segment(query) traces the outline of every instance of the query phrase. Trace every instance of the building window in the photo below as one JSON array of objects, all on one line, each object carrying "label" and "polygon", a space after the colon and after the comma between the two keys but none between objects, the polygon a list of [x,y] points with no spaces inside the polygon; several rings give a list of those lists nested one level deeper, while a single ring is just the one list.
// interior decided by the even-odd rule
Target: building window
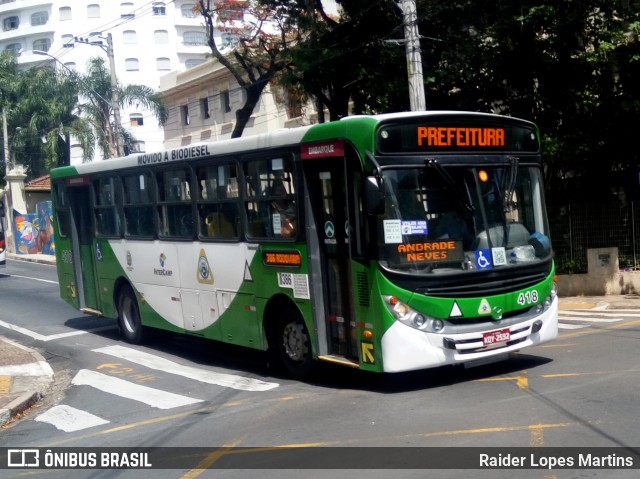
[{"label": "building window", "polygon": [[203,46],[207,45],[207,40],[206,33],[201,31],[186,31],[183,35],[183,42],[185,45],[198,46]]},{"label": "building window", "polygon": [[193,4],[183,4],[181,7],[181,14],[183,18],[195,18],[199,15],[195,10],[194,12],[194,8]]},{"label": "building window", "polygon": [[46,52],[50,49],[51,43],[52,42],[48,39],[38,39],[33,42],[33,50],[43,51]]},{"label": "building window", "polygon": [[20,43],[12,43],[14,44],[10,44],[5,47],[5,51],[10,52],[14,55],[17,56],[19,55],[22,49],[22,47]]},{"label": "building window", "polygon": [[123,32],[123,43],[128,44],[133,44],[137,43],[137,36],[136,31],[132,30],[127,30]]},{"label": "building window", "polygon": [[170,62],[170,58],[161,57],[156,59],[157,69],[159,71],[168,71],[171,69]]},{"label": "building window", "polygon": [[144,124],[143,115],[138,113],[134,113],[130,114],[130,125],[133,126],[141,126]]},{"label": "building window", "polygon": [[143,153],[146,151],[146,145],[144,141],[135,141],[132,146],[132,152]]},{"label": "building window", "polygon": [[230,94],[229,90],[225,90],[221,92],[220,91],[221,108],[223,112],[227,113],[231,112],[231,103]]},{"label": "building window", "polygon": [[167,30],[156,30],[154,33],[154,39],[156,44],[168,44],[169,42],[169,35]]},{"label": "building window", "polygon": [[44,11],[42,12],[38,12],[31,15],[31,24],[32,26],[36,26],[45,25],[48,21],[48,12]]},{"label": "building window", "polygon": [[139,60],[136,58],[128,58],[126,59],[125,60],[125,67],[126,71],[139,71]]},{"label": "building window", "polygon": [[3,20],[3,30],[5,31],[14,30],[18,28],[19,26],[19,20],[18,16],[10,16],[12,17],[8,17]]},{"label": "building window", "polygon": [[224,31],[221,35],[221,42],[223,46],[230,46],[238,42],[238,35],[233,33],[225,32]]},{"label": "building window", "polygon": [[158,16],[162,16],[166,15],[166,8],[164,3],[154,3],[152,7],[153,13],[153,15]]},{"label": "building window", "polygon": [[97,4],[91,4],[87,6],[87,14],[88,18],[100,18],[100,6]]},{"label": "building window", "polygon": [[182,105],[180,108],[181,112],[182,124],[183,126],[187,126],[190,124],[190,120],[189,109],[188,104],[186,105]]},{"label": "building window", "polygon": [[121,12],[121,18],[126,19],[131,19],[135,18],[134,4],[131,2],[124,2],[120,4]]},{"label": "building window", "polygon": [[65,34],[61,36],[62,43],[64,47],[72,47],[74,44],[74,36],[70,34]]},{"label": "building window", "polygon": [[188,59],[185,61],[185,65],[186,69],[189,69],[204,63],[204,60],[202,59]]},{"label": "building window", "polygon": [[209,98],[207,97],[200,99],[201,112],[201,116],[205,119],[210,119]]},{"label": "building window", "polygon": [[72,20],[72,12],[70,7],[60,7],[59,12],[59,17],[60,21],[67,21]]}]

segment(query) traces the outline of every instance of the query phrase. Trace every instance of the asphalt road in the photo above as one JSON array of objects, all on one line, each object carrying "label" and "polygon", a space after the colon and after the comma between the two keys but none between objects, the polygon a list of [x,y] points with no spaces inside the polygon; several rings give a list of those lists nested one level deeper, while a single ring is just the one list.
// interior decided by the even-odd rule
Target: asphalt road
[{"label": "asphalt road", "polygon": [[[10,261],[2,279],[0,320],[5,326],[0,334],[40,350],[56,372],[56,383],[43,403],[22,420],[0,432],[0,447],[130,447],[134,448],[177,447],[193,451],[193,457],[180,469],[131,471],[119,469],[84,471],[2,471],[2,477],[41,476],[45,477],[264,478],[329,478],[338,475],[342,478],[509,477],[555,478],[592,477],[638,477],[637,469],[435,470],[410,468],[413,460],[395,456],[394,447],[420,455],[420,448],[446,447],[442,454],[451,455],[461,448],[553,447],[568,448],[615,447],[617,451],[639,446],[640,418],[638,414],[640,359],[636,350],[640,337],[640,312],[561,313],[561,335],[555,342],[522,351],[506,361],[471,369],[451,367],[396,375],[377,375],[326,365],[314,381],[298,382],[279,375],[267,367],[264,354],[195,339],[162,334],[145,346],[133,346],[120,341],[114,321],[84,316],[58,299],[54,267]],[[305,469],[316,460],[307,456],[308,450],[287,457],[284,463],[272,454],[268,469],[251,448],[271,450],[279,446],[308,446],[332,448],[319,450],[326,467],[343,463],[345,448],[382,448],[352,450],[358,468],[343,470]],[[207,469],[234,460],[246,465],[259,464],[259,469]],[[390,469],[379,469],[388,456]],[[375,469],[361,470],[370,463]]]}]

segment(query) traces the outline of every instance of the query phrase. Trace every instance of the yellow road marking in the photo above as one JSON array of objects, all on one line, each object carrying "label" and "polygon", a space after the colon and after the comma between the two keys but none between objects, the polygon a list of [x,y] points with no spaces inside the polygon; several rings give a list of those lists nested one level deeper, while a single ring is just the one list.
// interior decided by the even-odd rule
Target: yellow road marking
[{"label": "yellow road marking", "polygon": [[10,376],[0,376],[0,393],[8,393],[10,390],[12,382],[12,377]]},{"label": "yellow road marking", "polygon": [[536,428],[531,429],[530,438],[530,446],[535,447],[542,447],[544,444],[544,429],[536,427]]}]

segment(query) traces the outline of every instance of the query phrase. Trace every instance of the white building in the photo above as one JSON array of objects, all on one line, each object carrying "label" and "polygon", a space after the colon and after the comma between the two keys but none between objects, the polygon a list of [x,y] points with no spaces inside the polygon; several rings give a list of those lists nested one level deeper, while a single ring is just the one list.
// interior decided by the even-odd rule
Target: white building
[{"label": "white building", "polygon": [[[0,51],[9,50],[16,52],[19,64],[25,68],[36,67],[56,61],[68,68],[83,72],[90,57],[101,56],[109,66],[106,37],[111,34],[116,75],[120,84],[142,84],[161,92],[167,104],[169,118],[163,129],[151,113],[136,105],[121,110],[121,122],[138,140],[137,150],[150,152],[182,145],[230,137],[235,120],[235,110],[244,105],[243,92],[228,71],[214,60],[207,60],[210,55],[202,16],[193,12],[195,0],[133,1],[91,0],[84,2],[73,0],[0,0]],[[269,85],[242,136],[316,122],[315,116],[284,91]],[[323,0],[326,11],[333,14],[338,10],[334,0]],[[72,146],[72,162],[80,161],[81,153]]]},{"label": "white building", "polygon": [[[99,56],[109,65],[106,49],[106,36],[110,33],[112,37],[116,75],[120,84],[143,84],[158,91],[161,76],[174,71],[180,72],[204,62],[209,50],[201,16],[193,13],[194,0],[157,1],[139,0],[126,1],[94,0],[83,2],[75,0],[0,0],[0,51],[10,50],[18,54],[18,63],[27,68],[53,62],[53,58],[33,53],[37,51],[46,52],[68,68],[83,71],[89,58]],[[150,112],[135,106],[121,110],[121,121],[139,141],[138,149],[142,151],[156,151],[163,148],[164,131]],[[72,158],[81,157],[72,150]],[[85,39],[90,43],[83,43],[81,39]]]}]

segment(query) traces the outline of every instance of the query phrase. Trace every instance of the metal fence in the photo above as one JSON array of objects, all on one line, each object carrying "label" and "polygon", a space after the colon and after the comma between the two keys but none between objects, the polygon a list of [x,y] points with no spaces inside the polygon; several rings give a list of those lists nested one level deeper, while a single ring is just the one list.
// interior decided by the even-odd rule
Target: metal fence
[{"label": "metal fence", "polygon": [[640,202],[612,202],[614,203],[574,204],[558,208],[549,208],[551,235],[558,273],[587,273],[587,248],[618,247],[620,269],[630,270],[640,269]]}]

